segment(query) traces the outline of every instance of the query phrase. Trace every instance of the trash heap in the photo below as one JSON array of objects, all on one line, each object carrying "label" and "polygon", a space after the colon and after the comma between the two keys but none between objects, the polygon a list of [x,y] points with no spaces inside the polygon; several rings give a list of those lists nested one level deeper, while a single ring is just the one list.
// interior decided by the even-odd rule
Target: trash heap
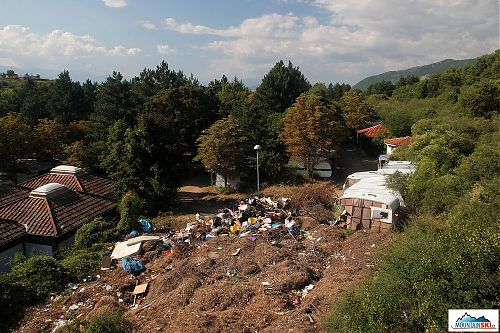
[{"label": "trash heap", "polygon": [[297,210],[291,208],[289,199],[284,198],[274,201],[268,197],[261,198],[257,197],[253,197],[240,201],[235,209],[226,208],[218,211],[216,215],[211,218],[208,215],[203,218],[198,214],[196,214],[196,222],[188,223],[184,231],[178,232],[174,237],[178,240],[190,242],[194,239],[205,241],[221,236],[236,235],[240,237],[244,237],[253,235],[259,232],[279,228],[285,228],[294,235],[296,234],[295,224],[296,224],[294,217],[297,217]]},{"label": "trash heap", "polygon": [[117,243],[110,253],[104,256],[101,269],[106,271],[95,277],[89,277],[86,282],[72,286],[69,294],[55,295],[51,302],[39,308],[35,319],[25,325],[23,332],[36,332],[41,327],[49,331],[62,327],[76,320],[82,320],[98,308],[104,299],[126,310],[126,317],[132,321],[137,332],[156,332],[160,331],[179,332],[279,332],[320,333],[322,317],[330,309],[331,301],[338,293],[375,268],[371,254],[374,247],[384,241],[386,235],[360,232],[348,238],[341,229],[325,224],[319,224],[317,220],[298,211],[287,198],[275,200],[253,197],[235,203],[234,207],[222,209],[212,216],[197,216],[181,230],[156,232],[151,222],[144,220],[136,232],[129,234],[124,241]]}]

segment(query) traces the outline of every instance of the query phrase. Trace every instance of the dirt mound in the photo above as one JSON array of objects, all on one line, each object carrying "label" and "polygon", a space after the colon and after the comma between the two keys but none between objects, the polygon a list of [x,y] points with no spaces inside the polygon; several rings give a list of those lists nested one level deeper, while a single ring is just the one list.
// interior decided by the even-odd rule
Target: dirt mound
[{"label": "dirt mound", "polygon": [[[143,245],[141,254],[135,257],[145,264],[146,270],[135,278],[119,268],[104,272],[91,281],[71,286],[66,295],[54,295],[49,303],[30,309],[26,323],[18,332],[35,332],[50,331],[57,322],[83,320],[100,309],[119,307],[127,310],[125,315],[134,325],[134,332],[321,332],[321,321],[335,298],[343,290],[360,280],[376,266],[373,252],[388,243],[391,234],[375,234],[360,230],[348,238],[343,230],[336,227],[319,223],[318,215],[296,216],[294,224],[289,224],[287,214],[269,213],[267,208],[266,217],[260,216],[262,224],[269,217],[268,227],[237,235],[220,232],[207,242],[203,237],[169,238],[166,242],[174,242],[173,247],[160,241],[147,241]],[[336,195],[327,183],[305,185],[295,210],[315,209],[319,213],[318,205],[327,211]],[[290,196],[288,191],[297,192],[296,187],[276,188],[274,196]],[[132,294],[135,287],[147,283],[147,293]],[[245,217],[250,225],[252,218]]]}]

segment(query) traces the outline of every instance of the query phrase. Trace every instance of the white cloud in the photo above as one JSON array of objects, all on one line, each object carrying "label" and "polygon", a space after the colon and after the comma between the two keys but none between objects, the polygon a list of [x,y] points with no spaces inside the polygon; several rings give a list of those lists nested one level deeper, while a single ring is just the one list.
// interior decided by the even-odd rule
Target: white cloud
[{"label": "white cloud", "polygon": [[166,55],[171,55],[176,53],[178,51],[174,48],[170,48],[168,44],[163,44],[161,45],[157,45],[157,51],[159,54]]},{"label": "white cloud", "polygon": [[124,0],[102,0],[105,5],[109,7],[116,8],[120,8],[124,7],[128,5],[126,1]]},{"label": "white cloud", "polygon": [[158,28],[154,23],[147,21],[142,21],[140,22],[145,29],[152,30],[158,30]]},{"label": "white cloud", "polygon": [[252,77],[261,77],[263,64],[271,65],[281,59],[290,59],[304,71],[306,75],[311,74],[318,80],[327,81],[347,80],[353,83],[367,75],[379,73],[384,71],[412,67],[450,58],[460,59],[473,57],[490,52],[498,47],[498,0],[417,0],[409,2],[397,0],[359,0],[354,4],[349,0],[313,0],[311,4],[323,10],[329,15],[329,19],[321,22],[314,16],[301,17],[293,14],[268,14],[244,20],[238,25],[220,29],[189,23],[179,23],[173,18],[164,19],[164,28],[187,34],[207,35],[210,39],[205,46],[206,50],[216,53],[209,67],[232,75],[233,71],[251,75],[251,68],[255,69]]},{"label": "white cloud", "polygon": [[[110,64],[114,64],[111,59],[118,57],[134,56],[143,51],[139,48],[130,48],[120,45],[109,47],[104,46],[89,35],[79,35],[57,29],[45,34],[40,34],[33,31],[29,28],[18,25],[8,25],[0,28],[0,59],[15,59],[16,67],[36,67],[61,70],[60,69],[70,65],[80,67],[82,62],[92,59],[105,63],[106,59],[110,59]],[[97,56],[101,60],[96,60]]]},{"label": "white cloud", "polygon": [[143,51],[139,48],[127,48],[123,46],[119,45],[120,46],[116,46],[109,50],[108,54],[114,56],[119,56],[136,55]]}]

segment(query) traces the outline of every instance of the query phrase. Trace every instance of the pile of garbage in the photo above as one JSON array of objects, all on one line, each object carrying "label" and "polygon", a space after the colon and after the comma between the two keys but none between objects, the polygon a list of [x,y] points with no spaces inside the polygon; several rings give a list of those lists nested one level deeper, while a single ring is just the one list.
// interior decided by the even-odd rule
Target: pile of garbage
[{"label": "pile of garbage", "polygon": [[[252,237],[261,232],[271,230],[285,231],[295,238],[303,233],[298,227],[296,219],[298,215],[297,210],[291,207],[289,198],[281,198],[275,201],[268,197],[260,198],[255,196],[239,201],[235,209],[225,208],[218,211],[214,217],[196,215],[196,220],[187,224],[185,229],[159,236],[140,235],[140,231],[134,230],[130,233],[125,241],[116,243],[113,251],[110,255],[103,258],[102,270],[119,266],[114,261],[121,261],[121,266],[128,274],[139,275],[144,269],[143,263],[133,257],[143,253],[142,249],[143,243],[151,242],[158,253],[168,257],[174,250],[181,251],[183,245],[195,242],[204,242],[219,237],[229,236]],[[155,231],[147,219],[140,219],[139,224],[143,233],[149,233]]]},{"label": "pile of garbage", "polygon": [[174,235],[178,239],[183,239],[189,242],[193,239],[198,239],[203,241],[212,239],[219,236],[236,235],[240,237],[250,236],[260,231],[264,231],[279,228],[287,228],[292,234],[296,233],[294,216],[297,217],[297,209],[292,209],[288,198],[284,198],[274,201],[267,197],[262,198],[256,197],[252,197],[245,200],[240,201],[236,209],[232,209],[226,208],[219,211],[216,215],[211,218],[208,215],[203,218],[198,214],[196,214],[196,221],[187,224],[185,231]]},{"label": "pile of garbage", "polygon": [[287,198],[278,199],[252,197],[235,203],[234,207],[222,209],[210,216],[197,215],[182,230],[156,232],[153,223],[145,219],[140,221],[138,230],[131,232],[124,241],[116,243],[112,251],[104,256],[101,266],[102,273],[80,284],[72,286],[70,294],[55,295],[51,302],[35,310],[36,314],[23,328],[22,332],[38,332],[40,327],[50,331],[85,318],[107,298],[126,310],[125,316],[132,321],[137,332],[220,332],[224,331],[255,332],[320,332],[322,317],[329,309],[336,294],[375,268],[371,255],[373,248],[386,240],[382,234],[358,233],[348,238],[341,229],[324,224],[309,216],[303,216]]}]

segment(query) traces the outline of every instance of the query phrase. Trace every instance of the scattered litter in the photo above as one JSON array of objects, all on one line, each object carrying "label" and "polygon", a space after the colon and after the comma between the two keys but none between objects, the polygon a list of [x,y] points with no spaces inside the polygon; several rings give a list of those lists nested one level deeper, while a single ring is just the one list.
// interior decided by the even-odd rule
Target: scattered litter
[{"label": "scattered litter", "polygon": [[75,304],[70,306],[69,306],[68,310],[70,311],[74,311],[78,309],[79,307],[79,305]]},{"label": "scattered litter", "polygon": [[112,260],[111,256],[103,256],[103,257],[101,261],[101,270],[110,270],[112,265]]},{"label": "scattered litter", "polygon": [[58,330],[62,328],[68,324],[68,321],[63,319],[58,319],[55,323],[54,327],[52,331],[52,333],[54,333]]},{"label": "scattered litter", "polygon": [[146,284],[137,285],[134,289],[132,293],[133,296],[142,294],[146,292],[148,287],[148,283],[144,283]]},{"label": "scattered litter", "polygon": [[266,286],[270,286],[271,284],[271,283],[267,281],[263,281],[262,283],[261,281],[261,285]]},{"label": "scattered litter", "polygon": [[148,220],[144,219],[140,219],[139,222],[142,229],[145,233],[148,233],[152,231],[152,226],[150,222]]},{"label": "scattered litter", "polygon": [[242,248],[238,248],[237,250],[232,253],[232,256],[236,256],[240,253],[241,249]]},{"label": "scattered litter", "polygon": [[112,260],[113,259],[120,259],[138,254],[140,252],[141,248],[141,244],[140,242],[131,246],[128,245],[126,241],[124,242],[117,242],[113,251],[111,255]]},{"label": "scattered litter", "polygon": [[143,264],[138,260],[128,257],[126,257],[122,259],[122,267],[124,271],[128,273],[133,275],[137,275],[141,273],[145,268]]},{"label": "scattered litter", "polygon": [[130,239],[125,242],[127,246],[133,246],[137,244],[138,243],[140,243],[148,241],[161,240],[161,237],[159,236],[141,236]]}]

